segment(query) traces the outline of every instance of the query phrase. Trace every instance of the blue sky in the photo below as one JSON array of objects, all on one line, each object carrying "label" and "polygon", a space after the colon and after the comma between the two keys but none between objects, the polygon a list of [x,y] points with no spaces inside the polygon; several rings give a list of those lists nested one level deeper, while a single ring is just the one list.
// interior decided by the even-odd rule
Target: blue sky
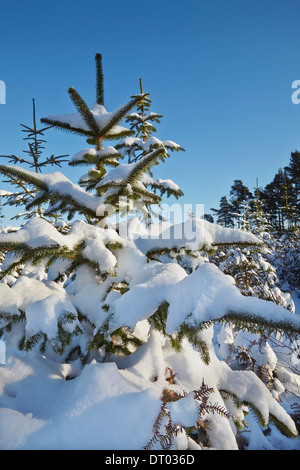
[{"label": "blue sky", "polygon": [[[252,189],[258,176],[260,186],[272,181],[277,169],[288,164],[291,151],[300,148],[300,107],[291,102],[292,82],[300,79],[300,37],[299,24],[300,4],[298,0],[165,0],[146,2],[134,0],[106,2],[100,0],[74,1],[1,0],[0,9],[1,24],[0,33],[0,79],[6,83],[6,105],[0,105],[0,154],[21,154],[24,146],[20,123],[31,124],[31,100],[35,97],[38,117],[74,111],[66,90],[72,85],[92,105],[95,99],[94,82],[94,57],[96,52],[102,53],[105,79],[105,105],[109,111],[122,104],[139,91],[139,78],[143,78],[144,90],[151,92],[152,110],[164,115],[157,133],[158,138],[174,140],[185,148],[186,152],[174,153],[172,159],[158,167],[155,175],[162,178],[172,178],[184,192],[182,203],[205,205],[206,212],[217,206],[221,197],[229,192],[234,179],[240,179]],[[87,145],[84,139],[55,130],[47,131],[47,149],[50,154],[73,154]],[[68,167],[67,173],[76,183],[78,174]]]}]

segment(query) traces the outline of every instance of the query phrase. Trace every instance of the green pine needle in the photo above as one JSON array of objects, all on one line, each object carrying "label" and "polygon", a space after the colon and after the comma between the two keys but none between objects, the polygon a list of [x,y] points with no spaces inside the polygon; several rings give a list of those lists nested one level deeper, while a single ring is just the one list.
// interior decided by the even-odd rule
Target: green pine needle
[{"label": "green pine needle", "polygon": [[68,91],[71,98],[75,106],[85,122],[91,131],[91,134],[95,136],[99,136],[100,134],[100,130],[92,113],[89,108],[85,102],[75,89],[71,87]]},{"label": "green pine needle", "polygon": [[103,74],[102,59],[102,55],[98,52],[95,57],[96,65],[96,96],[97,104],[102,105],[104,105],[104,79]]}]

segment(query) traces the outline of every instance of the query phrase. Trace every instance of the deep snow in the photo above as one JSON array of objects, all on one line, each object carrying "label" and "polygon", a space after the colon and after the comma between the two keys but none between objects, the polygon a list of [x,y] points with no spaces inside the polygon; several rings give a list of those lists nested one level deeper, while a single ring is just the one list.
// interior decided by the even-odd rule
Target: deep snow
[{"label": "deep snow", "polygon": [[[80,221],[75,223],[69,235],[63,235],[49,228],[45,221],[34,219],[13,234],[0,234],[2,241],[12,236],[16,242],[30,242],[34,247],[53,243],[71,248],[85,236],[88,257],[100,257],[107,269],[117,264],[115,281],[127,280],[130,289],[125,293],[111,292],[106,299],[114,313],[110,327],[111,331],[123,325],[132,326],[145,343],[128,357],[106,356],[104,363],[93,361],[82,370],[80,360],[60,364],[54,354],[42,355],[37,351],[26,353],[18,351],[17,344],[23,333],[21,323],[6,342],[6,350],[1,352],[0,379],[0,449],[143,449],[153,436],[153,426],[162,406],[161,397],[165,389],[187,396],[168,405],[171,418],[175,424],[191,427],[197,418],[198,406],[192,394],[204,383],[213,389],[210,401],[225,407],[239,420],[244,420],[243,408],[233,408],[233,403],[221,397],[220,390],[236,394],[242,401],[255,403],[267,424],[270,414],[280,420],[296,434],[296,428],[291,416],[291,405],[299,400],[288,390],[281,394],[281,402],[277,401],[260,379],[251,371],[232,370],[219,355],[213,325],[200,333],[210,348],[210,365],[204,363],[199,352],[184,339],[180,353],[173,349],[168,338],[149,326],[148,319],[165,299],[170,305],[166,333],[171,334],[185,321],[195,323],[219,318],[229,310],[255,313],[269,319],[284,316],[298,326],[299,316],[269,302],[241,295],[230,277],[225,275],[215,266],[202,260],[194,272],[190,275],[176,262],[161,263],[147,260],[145,253],[159,243],[178,244],[196,243],[194,249],[204,242],[212,245],[216,241],[246,240],[247,235],[240,231],[229,231],[203,221],[194,222],[195,233],[201,238],[190,241],[183,237],[174,240],[141,236],[138,221],[133,219],[116,260],[104,242],[120,240],[114,229],[106,230],[88,225]],[[32,333],[42,330],[52,337],[56,334],[58,321],[64,311],[73,312],[78,308],[99,328],[105,319],[105,312],[98,307],[107,288],[107,283],[97,283],[90,268],[83,266],[78,270],[76,279],[65,288],[51,279],[57,266],[47,273],[27,270],[11,287],[3,281],[0,285],[7,313],[18,315],[19,309],[26,313],[26,327]],[[271,433],[266,437],[249,412],[249,449],[300,449],[299,439],[289,439],[283,436],[270,424]],[[237,450],[236,429],[232,419],[212,412],[209,416],[209,437],[212,448]],[[201,449],[184,431],[174,437],[173,446],[178,449]],[[285,374],[285,384],[289,380],[287,368],[279,367],[278,373]],[[172,372],[176,378],[173,384],[168,379],[168,370]],[[47,315],[39,316],[40,311],[47,311]],[[292,374],[289,383],[296,383]]]}]

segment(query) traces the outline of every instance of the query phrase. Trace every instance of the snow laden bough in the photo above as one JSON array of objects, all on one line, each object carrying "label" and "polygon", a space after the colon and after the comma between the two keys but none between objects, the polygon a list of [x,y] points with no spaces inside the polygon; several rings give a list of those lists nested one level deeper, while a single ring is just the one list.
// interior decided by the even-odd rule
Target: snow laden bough
[{"label": "snow laden bough", "polygon": [[[155,249],[169,254],[184,250],[191,254],[223,243],[256,243],[255,237],[244,232],[220,227],[201,219],[189,219],[182,227],[182,238],[147,239],[144,226],[135,217],[130,221],[126,238],[120,236],[116,229],[92,226],[82,221],[74,222],[69,235],[63,235],[45,220],[34,218],[14,233],[0,234],[0,245],[8,250],[2,269],[1,298],[1,332],[9,333],[16,325],[24,331],[18,347],[28,351],[37,346],[49,358],[52,351],[62,356],[62,362],[71,363],[79,355],[84,363],[114,361],[131,380],[137,381],[151,354],[154,362],[142,376],[143,385],[155,383],[164,399],[154,421],[164,429],[154,429],[145,446],[163,442],[173,445],[188,428],[204,431],[195,424],[200,420],[195,418],[197,410],[206,416],[212,413],[215,419],[226,416],[223,398],[239,404],[240,409],[246,405],[254,409],[262,425],[266,426],[270,417],[284,433],[290,436],[297,434],[293,422],[254,374],[232,371],[225,363],[218,361],[208,338],[211,324],[215,322],[237,321],[243,328],[280,330],[291,335],[298,334],[300,326],[296,316],[271,302],[243,296],[234,284],[232,279],[202,257],[197,258],[198,267],[190,274],[177,262],[162,262],[147,256]],[[216,377],[212,393],[216,403],[205,406],[195,398],[197,390],[207,390],[200,387],[209,368],[213,368]],[[188,361],[191,354],[195,363],[201,364],[202,378],[195,372],[185,381],[181,361]],[[178,378],[171,382],[165,373],[171,369]],[[161,426],[159,416],[163,422],[176,423],[176,428]],[[190,232],[183,227],[187,225],[194,229],[194,239],[190,238]],[[17,279],[13,276],[16,269],[22,269]],[[168,228],[163,224],[162,234]],[[169,226],[170,234],[175,226]],[[168,429],[174,430],[168,436]],[[189,232],[189,240],[184,236]],[[213,434],[209,439],[211,445]]]},{"label": "snow laden bough", "polygon": [[[225,275],[213,264],[206,262],[205,258],[196,256],[201,250],[221,244],[256,243],[256,237],[245,232],[216,226],[202,219],[190,219],[183,224],[166,226],[166,224],[145,228],[138,219],[134,218],[129,222],[127,238],[123,238],[115,229],[98,227],[79,221],[74,222],[68,235],[61,234],[51,223],[35,217],[13,233],[0,233],[0,247],[8,252],[2,266],[2,280],[3,300],[0,306],[2,316],[8,323],[3,329],[17,317],[26,321],[26,343],[29,347],[33,334],[43,335],[45,339],[54,340],[63,311],[68,321],[68,330],[74,325],[74,332],[84,331],[81,326],[85,321],[94,326],[93,337],[109,341],[114,332],[124,327],[133,331],[139,321],[147,320],[170,337],[174,343],[215,321],[236,321],[250,328],[280,330],[291,336],[299,334],[299,318],[271,302],[241,295],[230,276]],[[199,264],[190,275],[178,262],[162,262],[153,258],[153,253],[177,253],[184,250]],[[47,311],[52,320],[44,318],[44,327],[39,330],[42,318],[34,325],[34,311]],[[13,274],[19,268],[22,274],[16,280]],[[29,288],[31,282],[36,285],[33,289]],[[181,227],[181,238],[173,238],[180,233]]]}]

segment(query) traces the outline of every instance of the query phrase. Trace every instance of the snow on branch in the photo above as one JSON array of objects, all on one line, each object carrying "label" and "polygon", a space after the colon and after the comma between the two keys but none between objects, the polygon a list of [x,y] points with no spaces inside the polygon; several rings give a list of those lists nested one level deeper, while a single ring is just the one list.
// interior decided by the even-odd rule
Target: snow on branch
[{"label": "snow on branch", "polygon": [[[41,190],[43,194],[39,193],[35,201],[32,201],[31,204],[40,204],[40,197],[44,198],[43,202],[47,200],[50,201],[55,198],[74,209],[95,216],[99,204],[103,202],[101,198],[91,195],[93,194],[88,193],[78,185],[73,183],[62,172],[55,172],[48,174],[38,174],[24,169],[17,166],[4,165],[0,165],[0,172],[9,177],[16,177]],[[62,199],[67,198],[67,200]]]},{"label": "snow on branch", "polygon": [[213,224],[203,219],[197,218],[191,218],[187,220],[173,224],[168,222],[150,225],[147,229],[139,222],[137,218],[131,218],[128,222],[124,222],[120,227],[120,233],[126,234],[135,240],[136,245],[143,253],[148,254],[155,252],[156,250],[160,251],[184,248],[190,250],[200,250],[206,247],[211,247],[228,244],[233,245],[261,245],[262,243],[256,236],[249,232],[236,229],[226,228],[219,225]]},{"label": "snow on branch", "polygon": [[131,110],[142,97],[139,95],[111,112],[108,112],[105,107],[101,104],[96,103],[87,109],[91,119],[90,120],[84,119],[81,113],[73,113],[58,115],[49,115],[45,118],[40,121],[66,130],[84,135],[95,136],[108,138],[119,138],[123,135],[129,135],[133,132],[122,126],[118,125],[119,121]]}]

